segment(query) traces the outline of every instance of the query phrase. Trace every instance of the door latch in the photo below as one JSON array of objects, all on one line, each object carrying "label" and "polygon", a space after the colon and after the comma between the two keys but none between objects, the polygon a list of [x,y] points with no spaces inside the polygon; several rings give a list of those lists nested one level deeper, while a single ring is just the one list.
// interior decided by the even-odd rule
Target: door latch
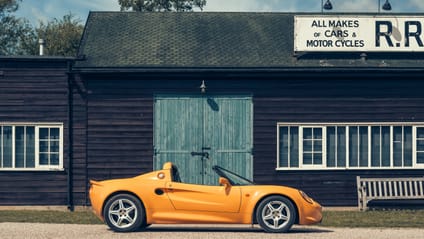
[{"label": "door latch", "polygon": [[205,158],[208,158],[209,160],[209,153],[207,152],[191,152],[191,155],[194,156],[201,156]]}]

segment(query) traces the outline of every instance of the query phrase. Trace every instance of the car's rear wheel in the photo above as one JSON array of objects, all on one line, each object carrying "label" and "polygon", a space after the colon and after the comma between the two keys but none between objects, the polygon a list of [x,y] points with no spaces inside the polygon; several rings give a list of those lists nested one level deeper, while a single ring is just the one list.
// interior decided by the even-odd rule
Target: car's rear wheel
[{"label": "car's rear wheel", "polygon": [[107,201],[105,205],[103,214],[105,221],[110,228],[114,231],[119,232],[129,232],[134,231],[140,228],[145,222],[145,213],[142,205],[140,201],[135,197],[131,195],[127,194],[119,194],[112,197]]},{"label": "car's rear wheel", "polygon": [[284,197],[280,196],[271,196],[264,199],[259,205],[256,212],[256,217],[259,224],[266,232],[276,233],[287,232],[291,228],[295,221],[297,213],[293,204],[290,200]]}]

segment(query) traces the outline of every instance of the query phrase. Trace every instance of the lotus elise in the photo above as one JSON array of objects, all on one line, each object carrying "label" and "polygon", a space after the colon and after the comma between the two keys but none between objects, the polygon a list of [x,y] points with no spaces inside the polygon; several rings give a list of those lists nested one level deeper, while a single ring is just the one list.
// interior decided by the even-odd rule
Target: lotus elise
[{"label": "lotus elise", "polygon": [[100,181],[91,180],[89,194],[93,212],[115,232],[129,232],[143,229],[153,224],[259,224],[264,231],[273,233],[286,232],[291,228],[293,224],[307,225],[319,223],[322,219],[322,209],[320,205],[300,190],[283,186],[255,185],[250,181],[230,171],[218,166],[212,167],[219,179],[219,186],[188,184],[181,181],[177,167],[168,161],[162,169],[130,178]]}]

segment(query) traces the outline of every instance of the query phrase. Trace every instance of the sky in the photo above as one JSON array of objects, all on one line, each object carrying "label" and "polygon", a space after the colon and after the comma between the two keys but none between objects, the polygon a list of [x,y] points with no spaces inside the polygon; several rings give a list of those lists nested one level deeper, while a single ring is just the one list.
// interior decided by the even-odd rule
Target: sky
[{"label": "sky", "polygon": [[[56,18],[60,19],[65,15],[71,13],[81,20],[81,23],[85,23],[89,11],[120,11],[118,0],[23,0],[20,4],[20,8],[16,15],[27,18],[34,25],[38,25],[39,21],[47,21]],[[203,11],[248,12],[322,12],[321,2],[326,0],[207,0],[207,3]],[[382,6],[386,0],[330,0],[334,8],[329,12],[362,12],[373,13],[384,12],[379,5]],[[389,0],[392,6],[392,13],[424,13],[424,0]]]}]

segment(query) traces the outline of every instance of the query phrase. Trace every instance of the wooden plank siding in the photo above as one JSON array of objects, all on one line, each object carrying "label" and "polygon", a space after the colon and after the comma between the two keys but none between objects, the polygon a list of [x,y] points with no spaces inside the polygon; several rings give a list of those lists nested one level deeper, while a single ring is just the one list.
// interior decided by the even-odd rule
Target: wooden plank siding
[{"label": "wooden plank siding", "polygon": [[88,205],[89,201],[88,194],[87,160],[87,110],[86,87],[79,75],[75,75],[71,80],[73,93],[72,104],[72,112],[73,142],[72,146],[73,150],[72,173],[72,200],[74,205]]},{"label": "wooden plank siding", "polygon": [[[6,58],[0,60],[0,69],[2,73],[0,77],[0,122],[5,123],[63,123],[63,137],[64,143],[63,148],[64,170],[54,171],[44,171],[30,170],[26,171],[12,170],[0,170],[0,205],[67,205],[67,199],[68,189],[67,185],[68,169],[68,97],[67,93],[68,89],[68,59],[42,59]],[[74,189],[76,202],[83,204],[86,200],[85,151],[85,144],[75,143],[74,148]],[[74,124],[76,128],[74,139],[80,141],[81,135],[85,135],[85,123],[75,120]],[[81,103],[81,95],[79,91],[74,96],[75,110]],[[74,119],[79,117],[78,110],[74,114]],[[85,117],[85,109],[83,114]]]},{"label": "wooden plank siding", "polygon": [[177,77],[163,77],[108,75],[90,75],[84,78],[88,91],[88,177],[97,179],[114,178],[125,176],[132,176],[152,170],[153,156],[153,98],[155,94],[199,94],[200,79],[206,79],[207,90],[208,94],[252,94],[254,102],[254,178],[256,182],[267,184],[282,184],[300,188],[310,194],[325,205],[355,205],[357,197],[355,183],[356,175],[391,176],[418,176],[423,174],[424,170],[364,170],[276,171],[277,161],[277,137],[276,126],[278,122],[424,122],[424,98],[422,92],[424,82],[413,76],[386,78],[362,78],[335,76],[322,79],[297,77],[261,77],[244,79],[225,75],[208,77],[204,75]]},{"label": "wooden plank siding", "polygon": [[[254,169],[256,182],[263,183],[284,184],[302,189],[324,205],[333,206],[355,205],[357,203],[356,176],[372,175],[373,177],[420,176],[424,175],[424,170],[300,170],[292,171],[286,170],[276,171],[276,158],[277,138],[276,127],[277,123],[305,123],[358,122],[424,122],[424,96],[421,91],[424,87],[424,82],[417,79],[405,78],[401,80],[393,79],[341,79],[285,81],[266,86],[254,96],[255,114],[254,134],[255,150]],[[279,93],[272,89],[279,89]]]},{"label": "wooden plank siding", "polygon": [[146,82],[142,81],[123,82],[119,80],[103,81],[90,80],[85,82],[88,88],[87,121],[87,137],[88,141],[87,156],[88,179],[105,179],[134,176],[141,173],[153,170],[153,99],[151,91],[148,92],[144,89]]},{"label": "wooden plank siding", "polygon": [[[325,205],[355,205],[357,197],[355,183],[356,175],[377,177],[396,176],[423,176],[424,170],[319,170],[277,171],[277,123],[362,122],[424,122],[424,97],[422,93],[424,82],[415,74],[396,74],[392,77],[368,77],[345,74],[323,75],[319,78],[311,76],[291,75],[254,75],[189,73],[181,74],[130,74],[126,73],[98,74],[77,74],[72,78],[73,154],[72,182],[73,202],[77,205],[88,205],[88,179],[106,179],[133,176],[153,170],[153,114],[154,96],[158,94],[191,95],[200,94],[201,80],[206,80],[207,94],[216,95],[253,95],[254,110],[254,179],[257,183],[290,185],[302,189]],[[68,126],[67,117],[67,69],[64,61],[40,62],[0,62],[0,122],[62,122],[64,126],[64,171],[0,171],[0,205],[67,205]]]}]

